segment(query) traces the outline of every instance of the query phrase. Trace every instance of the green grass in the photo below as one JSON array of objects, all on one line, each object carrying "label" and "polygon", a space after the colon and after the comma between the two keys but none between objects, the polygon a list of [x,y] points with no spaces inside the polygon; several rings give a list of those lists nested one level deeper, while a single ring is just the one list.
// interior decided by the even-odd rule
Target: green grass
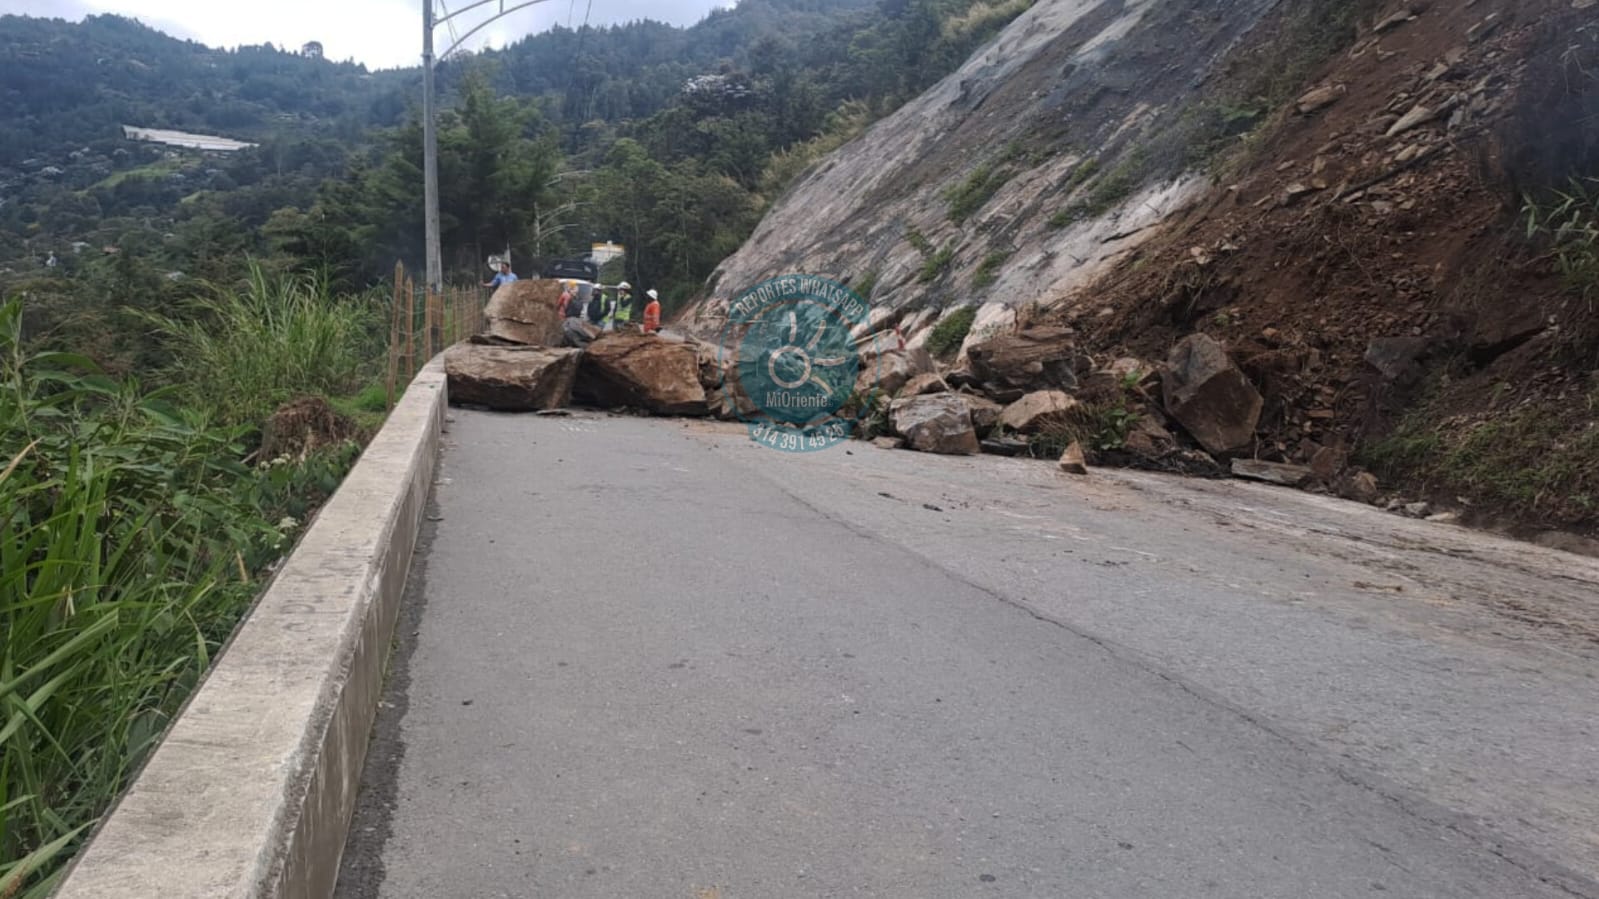
[{"label": "green grass", "polygon": [[1532,518],[1548,519],[1563,524],[1592,522],[1599,513],[1599,390],[1583,400],[1533,403],[1467,427],[1441,421],[1427,405],[1411,413],[1391,435],[1362,447],[1356,458],[1388,483],[1404,483],[1472,498],[1476,502]]},{"label": "green grass", "polygon": [[134,180],[159,180],[181,169],[183,164],[177,159],[162,159],[149,164],[113,173],[91,186],[88,190],[101,189],[113,189],[125,181]]},{"label": "green grass", "polygon": [[[1114,168],[1098,177],[1090,189],[1087,197],[1055,213],[1048,221],[1050,228],[1063,228],[1080,221],[1095,218],[1108,212],[1132,194],[1138,185],[1145,169],[1145,160],[1142,153],[1133,151]],[[1069,184],[1079,184],[1098,172],[1098,161],[1090,160],[1079,166]],[[1086,168],[1090,172],[1079,179],[1078,174]]]},{"label": "green grass", "polygon": [[271,275],[252,262],[243,285],[218,289],[183,310],[183,317],[146,316],[164,336],[174,355],[167,374],[181,385],[187,404],[213,413],[223,424],[259,424],[279,405],[305,393],[334,397],[355,393],[376,374],[375,363],[380,356],[381,316],[375,302],[363,297],[333,297],[324,278],[308,275]]},{"label": "green grass", "polygon": [[964,306],[944,316],[933,328],[927,340],[927,350],[936,357],[945,357],[958,349],[969,333],[975,319],[977,311],[976,306]]},{"label": "green grass", "polygon": [[879,279],[879,272],[872,270],[867,272],[853,288],[856,294],[864,300],[870,300],[872,294]]},{"label": "green grass", "polygon": [[974,275],[974,286],[980,289],[991,286],[996,280],[998,271],[1009,259],[1012,254],[1010,250],[990,252],[980,264]]},{"label": "green grass", "polygon": [[[22,303],[0,304],[0,897],[41,899],[53,889],[64,864],[148,753],[253,601],[269,565],[286,551],[303,521],[333,491],[360,451],[349,441],[255,468],[245,464],[260,419],[252,418],[278,395],[301,395],[345,383],[348,408],[380,419],[384,391],[346,373],[371,368],[363,359],[343,360],[363,345],[345,302],[299,285],[269,284],[257,274],[248,296],[217,299],[187,323],[189,339],[173,341],[175,384],[153,391],[99,374],[80,356],[33,353],[22,342]],[[277,374],[247,378],[269,353]],[[227,395],[257,385],[262,396]]]},{"label": "green grass", "polygon": [[1599,177],[1573,177],[1565,190],[1550,191],[1542,197],[1527,196],[1524,200],[1522,213],[1529,239],[1542,239],[1552,246],[1554,259],[1567,288],[1587,300],[1599,294]]},{"label": "green grass", "polygon": [[923,283],[929,283],[939,278],[954,260],[954,248],[947,246],[938,250],[925,258],[924,263],[918,274],[918,280]]}]

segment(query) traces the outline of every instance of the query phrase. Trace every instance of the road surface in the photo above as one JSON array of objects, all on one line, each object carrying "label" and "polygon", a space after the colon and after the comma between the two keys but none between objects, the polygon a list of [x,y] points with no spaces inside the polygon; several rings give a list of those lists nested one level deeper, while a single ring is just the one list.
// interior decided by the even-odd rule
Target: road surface
[{"label": "road surface", "polygon": [[856,444],[808,455],[773,452],[726,425],[581,414],[563,418],[453,411],[430,521],[401,618],[399,650],[369,757],[338,895],[348,897],[601,897],[740,899],[779,897],[1599,897],[1599,562],[1264,486],[1102,471],[1077,479],[1028,460],[935,457]]}]

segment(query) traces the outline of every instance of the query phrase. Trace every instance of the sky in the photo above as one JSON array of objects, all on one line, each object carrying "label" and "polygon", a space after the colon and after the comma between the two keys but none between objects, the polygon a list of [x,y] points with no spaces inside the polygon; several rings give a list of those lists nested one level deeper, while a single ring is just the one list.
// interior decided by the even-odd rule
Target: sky
[{"label": "sky", "polygon": [[[328,58],[341,61],[352,58],[375,69],[414,65],[420,63],[421,0],[0,0],[0,12],[80,20],[86,14],[111,12],[129,16],[174,36],[193,39],[214,47],[269,43],[296,49],[310,40],[321,41]],[[545,0],[527,9],[510,15],[478,32],[465,46],[473,49],[502,45],[555,24],[581,25],[586,9],[592,4],[591,24],[609,24],[647,18],[683,25],[697,21],[713,8],[732,5],[731,0]],[[462,13],[456,29],[462,34],[490,17],[499,1]],[[461,8],[474,0],[433,0],[436,10]],[[439,51],[452,42],[448,28],[440,25],[434,38]],[[519,0],[504,0],[506,5],[515,5]]]}]

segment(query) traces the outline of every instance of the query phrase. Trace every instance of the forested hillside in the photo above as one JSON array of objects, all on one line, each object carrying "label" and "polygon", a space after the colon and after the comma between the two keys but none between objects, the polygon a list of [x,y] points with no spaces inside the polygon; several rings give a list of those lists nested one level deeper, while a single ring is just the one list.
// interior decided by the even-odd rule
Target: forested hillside
[{"label": "forested hillside", "polygon": [[[0,290],[24,293],[26,333],[91,355],[119,370],[147,369],[162,351],[125,317],[133,310],[164,309],[205,283],[236,277],[247,255],[278,269],[325,268],[341,290],[381,283],[398,258],[417,269],[422,257],[420,71],[375,71],[268,46],[221,51],[173,38],[117,16],[93,16],[80,23],[0,16],[0,63],[9,72],[0,106]],[[441,66],[441,197],[445,262],[452,281],[476,280],[486,254],[509,248],[524,272],[543,258],[579,252],[597,239],[628,245],[627,276],[662,290],[670,306],[685,300],[753,228],[766,206],[804,167],[949,71],[1030,3],[1026,0],[748,0],[686,29],[648,22],[603,28],[557,28],[496,51],[452,56]],[[261,146],[228,155],[125,140],[121,125],[180,129],[255,142]]]}]

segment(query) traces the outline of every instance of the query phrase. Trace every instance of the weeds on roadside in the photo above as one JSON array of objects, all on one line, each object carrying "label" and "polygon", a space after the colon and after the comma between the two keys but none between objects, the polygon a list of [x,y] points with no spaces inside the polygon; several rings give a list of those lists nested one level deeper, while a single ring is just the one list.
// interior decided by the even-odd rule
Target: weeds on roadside
[{"label": "weeds on roadside", "polygon": [[216,288],[210,296],[195,301],[182,318],[146,314],[145,318],[165,336],[174,354],[167,371],[189,405],[209,411],[224,425],[258,424],[279,405],[305,392],[337,397],[357,390],[375,371],[376,361],[381,357],[380,334],[382,323],[377,304],[365,298],[333,296],[326,278],[315,275],[272,275],[253,262],[241,288]]},{"label": "weeds on roadside", "polygon": [[1548,197],[1541,201],[1531,196],[1524,198],[1522,212],[1528,239],[1543,238],[1550,242],[1557,267],[1568,289],[1591,301],[1599,291],[1599,177],[1572,177],[1566,189],[1550,191]]}]

